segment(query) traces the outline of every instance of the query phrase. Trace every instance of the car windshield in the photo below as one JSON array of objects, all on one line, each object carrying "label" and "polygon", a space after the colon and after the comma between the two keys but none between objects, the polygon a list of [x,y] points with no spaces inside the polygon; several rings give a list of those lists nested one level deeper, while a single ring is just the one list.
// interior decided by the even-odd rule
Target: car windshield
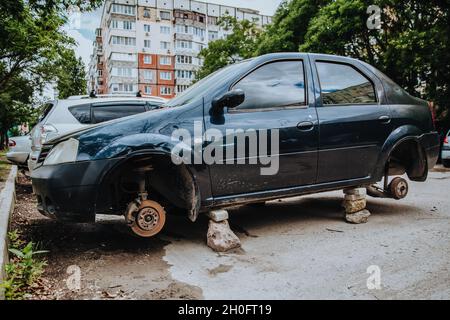
[{"label": "car windshield", "polygon": [[175,98],[166,103],[164,106],[169,107],[175,107],[180,106],[186,104],[190,102],[195,98],[202,95],[209,87],[217,83],[221,79],[225,78],[229,74],[234,72],[238,69],[242,69],[251,60],[249,59],[241,62],[230,65],[218,70],[199,81],[193,85],[181,94]]}]

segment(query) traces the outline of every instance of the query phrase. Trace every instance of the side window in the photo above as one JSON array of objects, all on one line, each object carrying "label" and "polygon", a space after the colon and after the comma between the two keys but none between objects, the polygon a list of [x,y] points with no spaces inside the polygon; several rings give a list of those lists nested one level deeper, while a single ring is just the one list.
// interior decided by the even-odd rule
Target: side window
[{"label": "side window", "polygon": [[87,105],[79,105],[71,107],[68,108],[71,113],[80,123],[85,124],[90,124],[91,122],[91,111],[90,104],[85,104]]},{"label": "side window", "polygon": [[137,114],[140,113],[145,112],[145,105],[130,105],[122,104],[120,105],[99,105],[93,107],[93,111],[94,123],[98,123],[115,119]]},{"label": "side window", "polygon": [[257,69],[238,82],[233,89],[242,89],[245,94],[245,101],[235,109],[241,110],[262,109],[304,105],[306,100],[305,95],[305,83],[303,62],[299,60],[297,61],[282,61],[269,63]]},{"label": "side window", "polygon": [[376,103],[377,101],[374,87],[371,81],[361,73],[349,65],[327,62],[316,62],[317,70],[320,82],[322,99],[324,105],[349,104],[365,104]]}]

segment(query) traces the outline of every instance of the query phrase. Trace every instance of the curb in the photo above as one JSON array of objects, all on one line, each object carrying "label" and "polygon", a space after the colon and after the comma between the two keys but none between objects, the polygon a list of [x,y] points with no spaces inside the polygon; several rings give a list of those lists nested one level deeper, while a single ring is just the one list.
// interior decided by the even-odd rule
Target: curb
[{"label": "curb", "polygon": [[[0,194],[0,283],[2,283],[5,276],[5,264],[9,261],[8,252],[8,243],[7,236],[9,227],[10,217],[14,209],[15,205],[16,196],[15,189],[15,185],[17,174],[17,166],[12,166],[4,187]],[[0,300],[4,300],[4,295],[3,290],[0,290]]]}]

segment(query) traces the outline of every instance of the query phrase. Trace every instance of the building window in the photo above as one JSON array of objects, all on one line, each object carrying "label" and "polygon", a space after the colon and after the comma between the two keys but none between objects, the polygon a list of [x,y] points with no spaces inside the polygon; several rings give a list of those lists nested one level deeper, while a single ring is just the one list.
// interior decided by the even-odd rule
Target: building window
[{"label": "building window", "polygon": [[192,79],[193,75],[193,73],[192,71],[184,70],[177,70],[177,78],[180,79]]},{"label": "building window", "polygon": [[171,59],[171,57],[169,56],[160,56],[160,64],[163,65],[170,65],[172,64]]},{"label": "building window", "polygon": [[151,94],[152,92],[152,87],[150,86],[145,86],[144,89],[144,93],[147,94]]},{"label": "building window", "polygon": [[134,85],[132,84],[120,83],[118,84],[113,84],[112,86],[113,92],[131,92],[135,91],[134,89]]},{"label": "building window", "polygon": [[126,30],[134,30],[134,23],[131,21],[123,21],[123,29]]},{"label": "building window", "polygon": [[117,4],[113,4],[112,7],[112,12],[115,13],[129,15],[134,15],[135,13],[135,7],[133,6]]},{"label": "building window", "polygon": [[146,18],[150,18],[150,14],[149,10],[145,9],[143,13],[143,17]]},{"label": "building window", "polygon": [[160,87],[160,94],[163,95],[171,95],[172,93],[172,89],[169,87]]},{"label": "building window", "polygon": [[210,31],[208,32],[209,40],[209,41],[213,41],[218,39],[218,32],[216,31]]},{"label": "building window", "polygon": [[168,11],[160,11],[160,18],[163,20],[170,20],[170,12]]},{"label": "building window", "polygon": [[152,59],[150,55],[145,55],[144,58],[144,63],[146,64],[150,64],[152,63]]},{"label": "building window", "polygon": [[160,72],[160,79],[163,80],[170,80],[172,79],[172,75],[171,72]]},{"label": "building window", "polygon": [[188,89],[189,86],[187,85],[177,85],[177,93],[181,93],[187,89]]},{"label": "building window", "polygon": [[153,76],[152,78],[152,71],[148,70],[144,70],[144,79],[147,80],[152,80]]},{"label": "building window", "polygon": [[217,25],[218,23],[218,18],[216,17],[208,16],[208,24],[213,25]]},{"label": "building window", "polygon": [[100,76],[101,77],[103,73],[102,70],[98,70],[97,72],[98,76]]},{"label": "building window", "polygon": [[196,27],[194,27],[194,35],[202,37],[204,37],[205,33],[205,29]]},{"label": "building window", "polygon": [[170,27],[166,26],[160,26],[160,33],[163,34],[170,34],[171,32]]},{"label": "building window", "polygon": [[116,20],[112,20],[111,23],[111,28],[116,29],[118,29],[118,21]]},{"label": "building window", "polygon": [[188,49],[192,49],[192,42],[190,41],[186,41],[178,40],[176,41],[177,47],[177,48]]},{"label": "building window", "polygon": [[151,46],[151,41],[149,40],[144,40],[144,48],[150,48]]},{"label": "building window", "polygon": [[177,33],[190,34],[191,32],[191,27],[190,27],[186,25],[178,25],[180,24],[176,25],[176,29]]},{"label": "building window", "polygon": [[161,41],[160,44],[161,49],[170,49],[170,42]]},{"label": "building window", "polygon": [[150,32],[151,28],[150,25],[146,24],[144,24],[144,32]]},{"label": "building window", "polygon": [[180,55],[178,56],[177,57],[177,63],[184,64],[192,64],[192,56],[188,56]]},{"label": "building window", "polygon": [[113,76],[126,77],[133,77],[135,72],[133,71],[136,70],[132,68],[120,67],[113,67],[112,70],[112,74]]},{"label": "building window", "polygon": [[198,20],[200,23],[204,23],[204,16],[198,16]]},{"label": "building window", "polygon": [[111,40],[112,44],[119,45],[135,46],[136,44],[136,38],[131,37],[113,36],[112,35]]}]

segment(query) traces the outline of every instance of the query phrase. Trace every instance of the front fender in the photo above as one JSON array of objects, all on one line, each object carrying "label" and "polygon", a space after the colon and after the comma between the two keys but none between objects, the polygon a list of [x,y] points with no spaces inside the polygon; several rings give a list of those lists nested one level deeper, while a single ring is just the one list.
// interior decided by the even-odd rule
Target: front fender
[{"label": "front fender", "polygon": [[179,151],[182,150],[184,155],[189,154],[194,154],[195,150],[189,145],[178,140],[175,140],[165,135],[148,133],[143,133],[141,134],[136,134],[125,136],[115,140],[111,143],[104,147],[94,156],[92,160],[106,159],[113,158],[123,157],[132,153],[143,151],[158,153],[168,154],[172,155],[173,159],[177,159],[180,163]]}]

